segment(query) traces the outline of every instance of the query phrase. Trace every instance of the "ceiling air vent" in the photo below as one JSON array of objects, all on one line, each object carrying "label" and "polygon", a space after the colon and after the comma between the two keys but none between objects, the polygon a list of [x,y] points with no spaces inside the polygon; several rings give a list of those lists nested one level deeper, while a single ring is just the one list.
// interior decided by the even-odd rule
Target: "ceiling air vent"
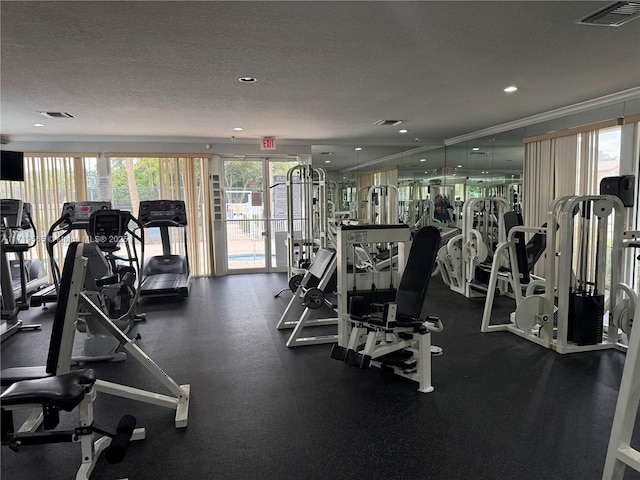
[{"label": "ceiling air vent", "polygon": [[66,112],[54,112],[40,111],[39,114],[47,118],[76,118],[73,114]]},{"label": "ceiling air vent", "polygon": [[640,2],[616,2],[596,11],[577,21],[576,23],[590,25],[613,26],[617,27],[640,16]]},{"label": "ceiling air vent", "polygon": [[383,120],[385,119],[374,122],[374,125],[389,126],[396,126],[402,123],[402,120]]}]

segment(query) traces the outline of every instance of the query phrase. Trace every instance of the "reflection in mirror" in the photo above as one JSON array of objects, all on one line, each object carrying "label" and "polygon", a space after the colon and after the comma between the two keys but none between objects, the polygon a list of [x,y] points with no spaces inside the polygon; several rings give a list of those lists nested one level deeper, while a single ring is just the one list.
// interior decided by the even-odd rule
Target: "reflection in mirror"
[{"label": "reflection in mirror", "polygon": [[[351,218],[367,219],[367,191],[373,185],[388,185],[391,178],[397,186],[399,220],[417,228],[430,224],[459,225],[463,203],[470,198],[497,196],[507,199],[512,208],[518,211],[521,207],[521,187],[524,153],[523,143],[524,128],[451,146],[425,146],[417,148],[384,146],[363,146],[357,152],[354,145],[331,146],[327,145],[312,145],[312,157],[314,165],[324,168],[328,173],[330,198],[335,204],[336,211],[349,212]],[[436,198],[446,200],[444,212],[436,207]]]}]

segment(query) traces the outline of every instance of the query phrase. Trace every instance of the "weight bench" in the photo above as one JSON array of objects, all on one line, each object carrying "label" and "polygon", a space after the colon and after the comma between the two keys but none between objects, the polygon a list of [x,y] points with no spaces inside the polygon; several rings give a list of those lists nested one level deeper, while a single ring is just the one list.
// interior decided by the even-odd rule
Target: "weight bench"
[{"label": "weight bench", "polygon": [[334,359],[342,360],[348,364],[367,370],[372,365],[392,369],[396,374],[419,382],[419,391],[425,393],[433,391],[431,383],[431,355],[443,353],[441,348],[431,346],[430,332],[441,332],[443,328],[440,318],[423,315],[426,294],[440,243],[440,232],[436,227],[428,226],[418,231],[414,237],[407,260],[396,294],[395,301],[382,304],[367,304],[364,296],[351,296],[349,309],[352,328],[347,348],[334,345],[331,355]]},{"label": "weight bench", "polygon": [[[107,461],[111,463],[119,463],[125,456],[130,440],[145,439],[145,429],[135,427],[136,419],[129,415],[123,416],[115,430],[98,426],[93,420],[93,405],[96,395],[95,384],[96,378],[94,369],[85,369],[50,377],[16,382],[0,395],[2,422],[1,439],[3,444],[17,452],[21,446],[52,443],[77,442],[81,444],[82,463],[76,475],[76,480],[88,480],[100,455],[104,450]],[[27,407],[31,408],[36,405],[41,405],[44,418],[43,425],[44,431],[14,431],[13,410]],[[72,430],[55,430],[59,423],[59,414],[61,410],[70,412],[79,409],[79,426]],[[96,433],[104,436],[94,441]]]}]

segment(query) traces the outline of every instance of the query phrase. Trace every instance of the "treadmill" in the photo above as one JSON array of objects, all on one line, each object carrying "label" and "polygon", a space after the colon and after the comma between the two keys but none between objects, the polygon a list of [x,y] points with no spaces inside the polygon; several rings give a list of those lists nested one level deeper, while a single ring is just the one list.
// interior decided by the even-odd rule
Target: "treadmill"
[{"label": "treadmill", "polygon": [[41,306],[46,307],[47,303],[57,303],[57,291],[61,275],[60,268],[54,257],[54,247],[61,241],[72,234],[75,231],[82,230],[86,232],[89,225],[89,219],[94,212],[100,210],[111,210],[111,202],[107,201],[85,201],[83,202],[65,202],[63,205],[61,216],[50,228],[46,240],[46,246],[50,259],[50,266],[54,284],[36,292],[30,297],[30,304],[32,307]]},{"label": "treadmill", "polygon": [[[153,200],[149,201],[141,201],[139,207],[139,220],[144,229],[159,228],[162,250],[162,255],[151,256],[145,260],[143,271],[143,278],[140,291],[140,297],[174,295],[184,298],[188,297],[191,280],[187,248],[187,220],[185,202],[181,200]],[[178,228],[183,230],[184,256],[171,253],[170,228]]]}]

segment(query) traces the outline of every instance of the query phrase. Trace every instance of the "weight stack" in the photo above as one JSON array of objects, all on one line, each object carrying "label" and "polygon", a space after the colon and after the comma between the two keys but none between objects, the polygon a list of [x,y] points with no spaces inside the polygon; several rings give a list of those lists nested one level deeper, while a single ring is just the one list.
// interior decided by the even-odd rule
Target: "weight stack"
[{"label": "weight stack", "polygon": [[592,295],[585,292],[573,292],[571,298],[569,332],[568,338],[578,345],[594,345],[602,342],[603,334],[604,295]]}]

